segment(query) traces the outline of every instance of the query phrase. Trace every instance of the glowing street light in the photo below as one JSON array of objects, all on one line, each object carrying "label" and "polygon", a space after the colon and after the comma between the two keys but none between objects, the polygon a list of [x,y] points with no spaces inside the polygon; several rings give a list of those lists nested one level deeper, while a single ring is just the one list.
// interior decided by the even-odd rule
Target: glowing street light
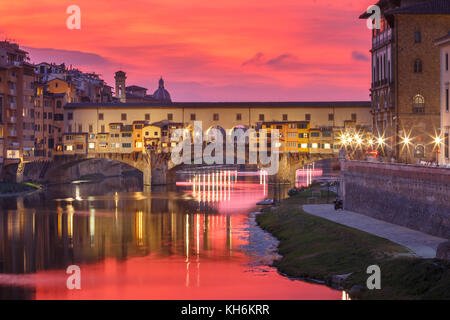
[{"label": "glowing street light", "polygon": [[440,136],[436,136],[434,139],[435,148],[436,152],[436,163],[438,167],[439,165],[439,157],[438,155],[440,151],[440,146],[442,142],[442,140]]},{"label": "glowing street light", "polygon": [[411,138],[410,140],[409,136],[405,136],[402,138],[402,142],[401,142],[403,145],[402,151],[406,146],[407,151],[406,149],[406,164],[408,164],[408,160],[409,146],[411,143]]}]

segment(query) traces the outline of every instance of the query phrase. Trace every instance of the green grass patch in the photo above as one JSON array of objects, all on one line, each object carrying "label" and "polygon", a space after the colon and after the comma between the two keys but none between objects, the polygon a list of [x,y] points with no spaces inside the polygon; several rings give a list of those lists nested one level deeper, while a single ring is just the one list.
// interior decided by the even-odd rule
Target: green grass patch
[{"label": "green grass patch", "polygon": [[305,213],[301,207],[310,190],[306,190],[282,202],[276,210],[267,209],[261,214],[257,216],[257,221],[261,227],[274,235],[280,241],[279,252],[283,257],[274,263],[281,273],[294,277],[322,280],[329,284],[333,275],[352,273],[341,285],[347,290],[356,285],[366,288],[366,281],[369,276],[366,272],[367,267],[374,264],[379,266],[381,270],[381,290],[374,290],[362,289],[353,297],[364,299],[450,299],[450,263],[436,259],[423,259],[404,256],[410,253],[408,249],[385,239]]}]

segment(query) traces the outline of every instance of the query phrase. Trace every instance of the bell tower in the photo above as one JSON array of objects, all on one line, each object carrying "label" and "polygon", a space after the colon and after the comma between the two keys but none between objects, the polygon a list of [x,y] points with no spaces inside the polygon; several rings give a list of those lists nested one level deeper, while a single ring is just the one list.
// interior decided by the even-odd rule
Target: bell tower
[{"label": "bell tower", "polygon": [[116,85],[115,90],[115,94],[116,98],[120,99],[120,102],[125,103],[126,101],[126,73],[120,70],[115,73],[115,83]]}]

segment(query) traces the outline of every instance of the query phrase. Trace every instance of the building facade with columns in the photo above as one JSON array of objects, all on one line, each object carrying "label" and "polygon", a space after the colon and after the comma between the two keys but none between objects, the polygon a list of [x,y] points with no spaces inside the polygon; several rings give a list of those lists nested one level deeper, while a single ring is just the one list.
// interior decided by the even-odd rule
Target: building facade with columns
[{"label": "building facade with columns", "polygon": [[449,62],[450,48],[450,32],[446,35],[435,40],[435,43],[440,49],[440,112],[441,127],[438,146],[439,150],[439,164],[450,165],[450,110],[449,112],[450,104],[449,92],[450,80]]},{"label": "building facade with columns", "polygon": [[[374,133],[386,137],[386,152],[403,162],[416,163],[420,161],[435,161],[436,157],[434,141],[440,130],[440,109],[441,105],[440,96],[440,49],[434,44],[435,40],[450,31],[450,0],[382,0],[377,3],[381,10],[382,16],[381,29],[375,29],[372,33],[372,80],[371,93],[372,107],[371,111]],[[359,17],[365,19],[371,16],[367,12]]]}]

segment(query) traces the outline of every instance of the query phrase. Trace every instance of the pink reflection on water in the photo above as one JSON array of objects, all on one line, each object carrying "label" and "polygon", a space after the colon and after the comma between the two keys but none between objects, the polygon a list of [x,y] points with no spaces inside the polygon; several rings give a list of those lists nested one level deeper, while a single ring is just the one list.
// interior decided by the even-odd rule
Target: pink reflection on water
[{"label": "pink reflection on water", "polygon": [[[77,219],[61,219],[67,214],[65,210],[57,214],[58,236],[62,237],[66,235],[78,241],[73,242],[74,253],[80,261],[92,261],[92,263],[77,263],[81,268],[81,290],[68,290],[66,286],[67,274],[59,264],[58,269],[41,271],[31,274],[0,274],[0,284],[33,289],[35,299],[340,299],[342,293],[325,286],[292,280],[280,275],[273,267],[255,265],[253,258],[241,248],[250,244],[248,214],[257,202],[267,197],[268,187],[264,176],[257,172],[249,175],[255,176],[252,181],[237,179],[239,173],[227,172],[208,176],[199,174],[187,181],[176,183],[199,204],[197,208],[187,207],[190,211],[183,214],[182,207],[174,211],[159,211],[158,207],[152,211],[152,205],[143,205],[149,200],[136,200],[120,214],[113,213],[110,209],[104,208],[102,214],[97,214],[98,210],[90,211],[70,205],[70,217],[82,213]],[[26,230],[35,230],[18,224],[17,237],[22,237]],[[179,193],[176,198],[168,200],[170,209],[180,198]],[[206,207],[213,207],[218,214],[207,214]],[[37,233],[47,234],[49,230],[43,229]],[[110,203],[115,203],[115,197],[110,197]],[[54,253],[50,247],[45,249]],[[154,198],[155,204],[160,200]]]},{"label": "pink reflection on water", "polygon": [[[177,182],[177,186],[186,188],[184,192],[191,195],[193,199],[202,204],[206,204],[217,209],[220,214],[235,214],[249,211],[254,208],[257,202],[264,200],[268,193],[267,176],[262,171],[254,172],[240,172],[229,170],[220,170],[210,173],[200,173],[190,177],[188,181],[183,181]],[[256,177],[255,181],[243,181],[238,179],[238,176]]]},{"label": "pink reflection on water", "polygon": [[323,170],[321,169],[316,169],[312,166],[308,166],[297,170],[296,175],[296,186],[297,188],[306,187],[310,185],[315,179],[322,176],[323,174]]}]

